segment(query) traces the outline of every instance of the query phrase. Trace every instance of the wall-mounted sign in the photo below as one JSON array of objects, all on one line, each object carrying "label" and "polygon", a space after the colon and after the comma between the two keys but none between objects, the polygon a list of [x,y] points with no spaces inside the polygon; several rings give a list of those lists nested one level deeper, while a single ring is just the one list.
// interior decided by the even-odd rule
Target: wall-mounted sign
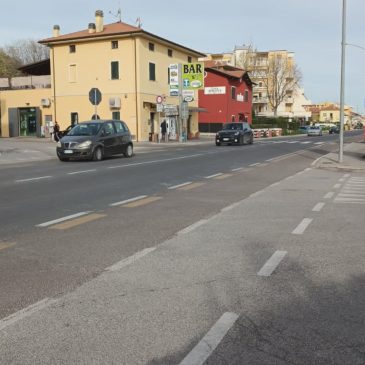
[{"label": "wall-mounted sign", "polygon": [[182,92],[183,100],[187,102],[192,102],[194,99],[195,95],[195,91],[193,90],[183,90]]},{"label": "wall-mounted sign", "polygon": [[244,96],[242,94],[238,94],[237,97],[237,101],[243,102],[244,100]]},{"label": "wall-mounted sign", "polygon": [[222,94],[226,94],[226,87],[224,86],[220,87],[205,87],[204,90],[204,94],[207,95],[213,95]]},{"label": "wall-mounted sign", "polygon": [[178,86],[179,84],[178,66],[178,64],[170,64],[169,67],[169,85],[172,86]]},{"label": "wall-mounted sign", "polygon": [[200,62],[201,63],[192,63],[182,64],[182,74],[183,88],[186,89],[203,89],[204,87],[204,63]]}]

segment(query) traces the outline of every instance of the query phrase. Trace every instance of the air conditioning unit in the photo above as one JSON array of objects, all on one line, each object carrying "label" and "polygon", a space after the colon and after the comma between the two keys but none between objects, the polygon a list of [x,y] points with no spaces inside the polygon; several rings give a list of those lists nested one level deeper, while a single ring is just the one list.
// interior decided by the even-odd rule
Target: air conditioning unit
[{"label": "air conditioning unit", "polygon": [[112,108],[120,108],[121,106],[121,101],[120,97],[112,97],[114,98],[109,98],[109,107]]},{"label": "air conditioning unit", "polygon": [[49,107],[51,104],[51,102],[49,98],[45,98],[41,99],[41,106],[45,107]]}]

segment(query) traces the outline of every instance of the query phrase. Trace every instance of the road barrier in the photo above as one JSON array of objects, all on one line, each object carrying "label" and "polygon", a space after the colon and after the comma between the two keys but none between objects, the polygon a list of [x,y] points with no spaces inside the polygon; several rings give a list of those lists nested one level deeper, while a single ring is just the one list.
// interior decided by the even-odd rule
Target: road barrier
[{"label": "road barrier", "polygon": [[264,129],[253,129],[254,138],[259,138],[272,137],[281,136],[282,134],[282,128],[268,128]]}]

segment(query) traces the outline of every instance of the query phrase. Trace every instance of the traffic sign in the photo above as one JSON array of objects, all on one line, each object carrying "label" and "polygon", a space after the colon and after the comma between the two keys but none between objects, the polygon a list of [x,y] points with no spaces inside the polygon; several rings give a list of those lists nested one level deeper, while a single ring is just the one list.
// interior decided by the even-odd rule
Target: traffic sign
[{"label": "traffic sign", "polygon": [[89,92],[89,99],[92,105],[99,105],[102,99],[102,95],[100,90],[97,88],[91,88]]},{"label": "traffic sign", "polygon": [[159,95],[159,96],[156,97],[156,102],[157,104],[161,104],[163,101],[163,97]]}]

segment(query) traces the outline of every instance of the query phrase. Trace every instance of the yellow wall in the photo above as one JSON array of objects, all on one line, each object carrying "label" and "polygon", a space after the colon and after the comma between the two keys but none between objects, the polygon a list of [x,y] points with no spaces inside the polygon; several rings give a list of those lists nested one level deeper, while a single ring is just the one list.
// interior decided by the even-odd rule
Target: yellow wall
[{"label": "yellow wall", "polygon": [[45,117],[47,115],[52,115],[52,107],[41,107],[41,99],[51,99],[51,89],[34,89],[30,90],[17,90],[1,91],[0,94],[1,127],[1,137],[9,137],[9,129],[8,108],[35,108],[39,107],[41,111],[42,125],[44,125]]}]

